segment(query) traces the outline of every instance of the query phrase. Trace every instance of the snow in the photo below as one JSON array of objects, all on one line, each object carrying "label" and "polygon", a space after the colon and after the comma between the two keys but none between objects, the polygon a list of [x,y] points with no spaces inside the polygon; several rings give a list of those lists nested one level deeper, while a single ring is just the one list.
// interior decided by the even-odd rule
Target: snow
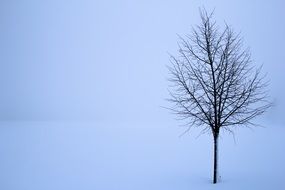
[{"label": "snow", "polygon": [[243,128],[236,131],[236,143],[230,134],[224,133],[220,141],[219,161],[221,180],[219,184],[211,185],[212,169],[212,140],[210,135],[206,134],[198,137],[198,131],[193,130],[181,137],[182,129],[172,124],[152,123],[154,124],[80,122],[0,122],[0,189],[10,190],[63,190],[67,189],[100,190],[180,190],[199,189],[203,190],[228,189],[234,190],[243,189],[285,189],[284,179],[285,163],[285,153],[284,149],[285,141],[285,129],[278,126],[269,126],[252,130]]}]

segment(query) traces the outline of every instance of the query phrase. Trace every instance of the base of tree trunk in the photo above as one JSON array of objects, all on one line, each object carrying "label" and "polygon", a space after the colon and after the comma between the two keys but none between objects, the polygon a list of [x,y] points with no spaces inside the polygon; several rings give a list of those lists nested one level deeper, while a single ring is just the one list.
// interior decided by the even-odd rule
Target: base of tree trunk
[{"label": "base of tree trunk", "polygon": [[214,169],[213,180],[213,184],[216,184],[218,181],[218,137],[214,137]]}]

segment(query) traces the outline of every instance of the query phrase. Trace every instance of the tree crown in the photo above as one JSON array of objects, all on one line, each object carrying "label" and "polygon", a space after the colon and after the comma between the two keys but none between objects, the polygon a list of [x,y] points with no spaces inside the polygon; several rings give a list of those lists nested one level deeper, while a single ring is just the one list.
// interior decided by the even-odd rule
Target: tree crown
[{"label": "tree crown", "polygon": [[204,126],[203,132],[211,130],[214,136],[218,134],[221,128],[232,132],[232,126],[241,125],[249,126],[253,124],[252,119],[264,113],[272,104],[269,102],[266,88],[268,84],[265,80],[265,76],[261,74],[261,68],[256,68],[252,61],[249,49],[243,47],[242,39],[239,34],[235,33],[232,28],[227,25],[221,30],[213,19],[213,11],[210,15],[204,10],[200,10],[201,24],[193,28],[191,34],[184,37],[180,37],[178,56],[171,56],[171,65],[169,69],[171,76],[168,80],[171,82],[170,99],[174,106],[170,109],[182,119],[187,119],[189,122],[189,126]]}]

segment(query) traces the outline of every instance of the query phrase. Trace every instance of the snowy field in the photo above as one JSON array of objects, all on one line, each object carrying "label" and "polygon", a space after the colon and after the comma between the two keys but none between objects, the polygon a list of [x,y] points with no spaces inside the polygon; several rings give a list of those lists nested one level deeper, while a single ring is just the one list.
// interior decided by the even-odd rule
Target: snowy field
[{"label": "snowy field", "polygon": [[119,124],[71,122],[1,122],[0,133],[0,189],[7,190],[126,190],[194,190],[228,189],[235,190],[256,189],[261,190],[273,189],[280,190],[285,189],[285,147],[285,129],[277,126],[272,126],[265,128],[257,128],[255,130],[243,129],[236,132],[236,144],[231,136],[225,133],[220,141],[220,166],[221,182],[215,185],[211,184],[212,170],[212,138],[208,135],[203,135],[196,139],[198,134],[195,130],[190,134],[179,137],[183,129],[176,126],[157,124]]}]

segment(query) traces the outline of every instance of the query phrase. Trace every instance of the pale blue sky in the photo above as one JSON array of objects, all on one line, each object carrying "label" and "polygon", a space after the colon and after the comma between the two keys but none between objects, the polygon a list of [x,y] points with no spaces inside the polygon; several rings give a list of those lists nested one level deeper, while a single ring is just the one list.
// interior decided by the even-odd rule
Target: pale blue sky
[{"label": "pale blue sky", "polygon": [[[42,1],[1,1],[0,6],[0,83],[1,87],[0,102],[0,120],[55,120],[148,121],[152,122],[172,120],[173,116],[159,106],[167,106],[167,70],[165,66],[169,63],[168,53],[176,54],[177,47],[177,34],[184,35],[190,32],[192,26],[199,23],[199,7],[204,7],[209,10],[215,9],[215,17],[220,25],[225,21],[234,27],[235,31],[241,31],[246,44],[251,47],[253,57],[258,64],[262,63],[271,81],[271,96],[276,99],[279,108],[274,108],[280,113],[284,112],[284,94],[285,50],[284,45],[285,23],[284,2],[280,0],[262,1],[191,0],[163,1],[130,1],[125,0],[101,1],[60,1],[56,0]],[[272,120],[276,120],[276,116],[267,116]]]}]

